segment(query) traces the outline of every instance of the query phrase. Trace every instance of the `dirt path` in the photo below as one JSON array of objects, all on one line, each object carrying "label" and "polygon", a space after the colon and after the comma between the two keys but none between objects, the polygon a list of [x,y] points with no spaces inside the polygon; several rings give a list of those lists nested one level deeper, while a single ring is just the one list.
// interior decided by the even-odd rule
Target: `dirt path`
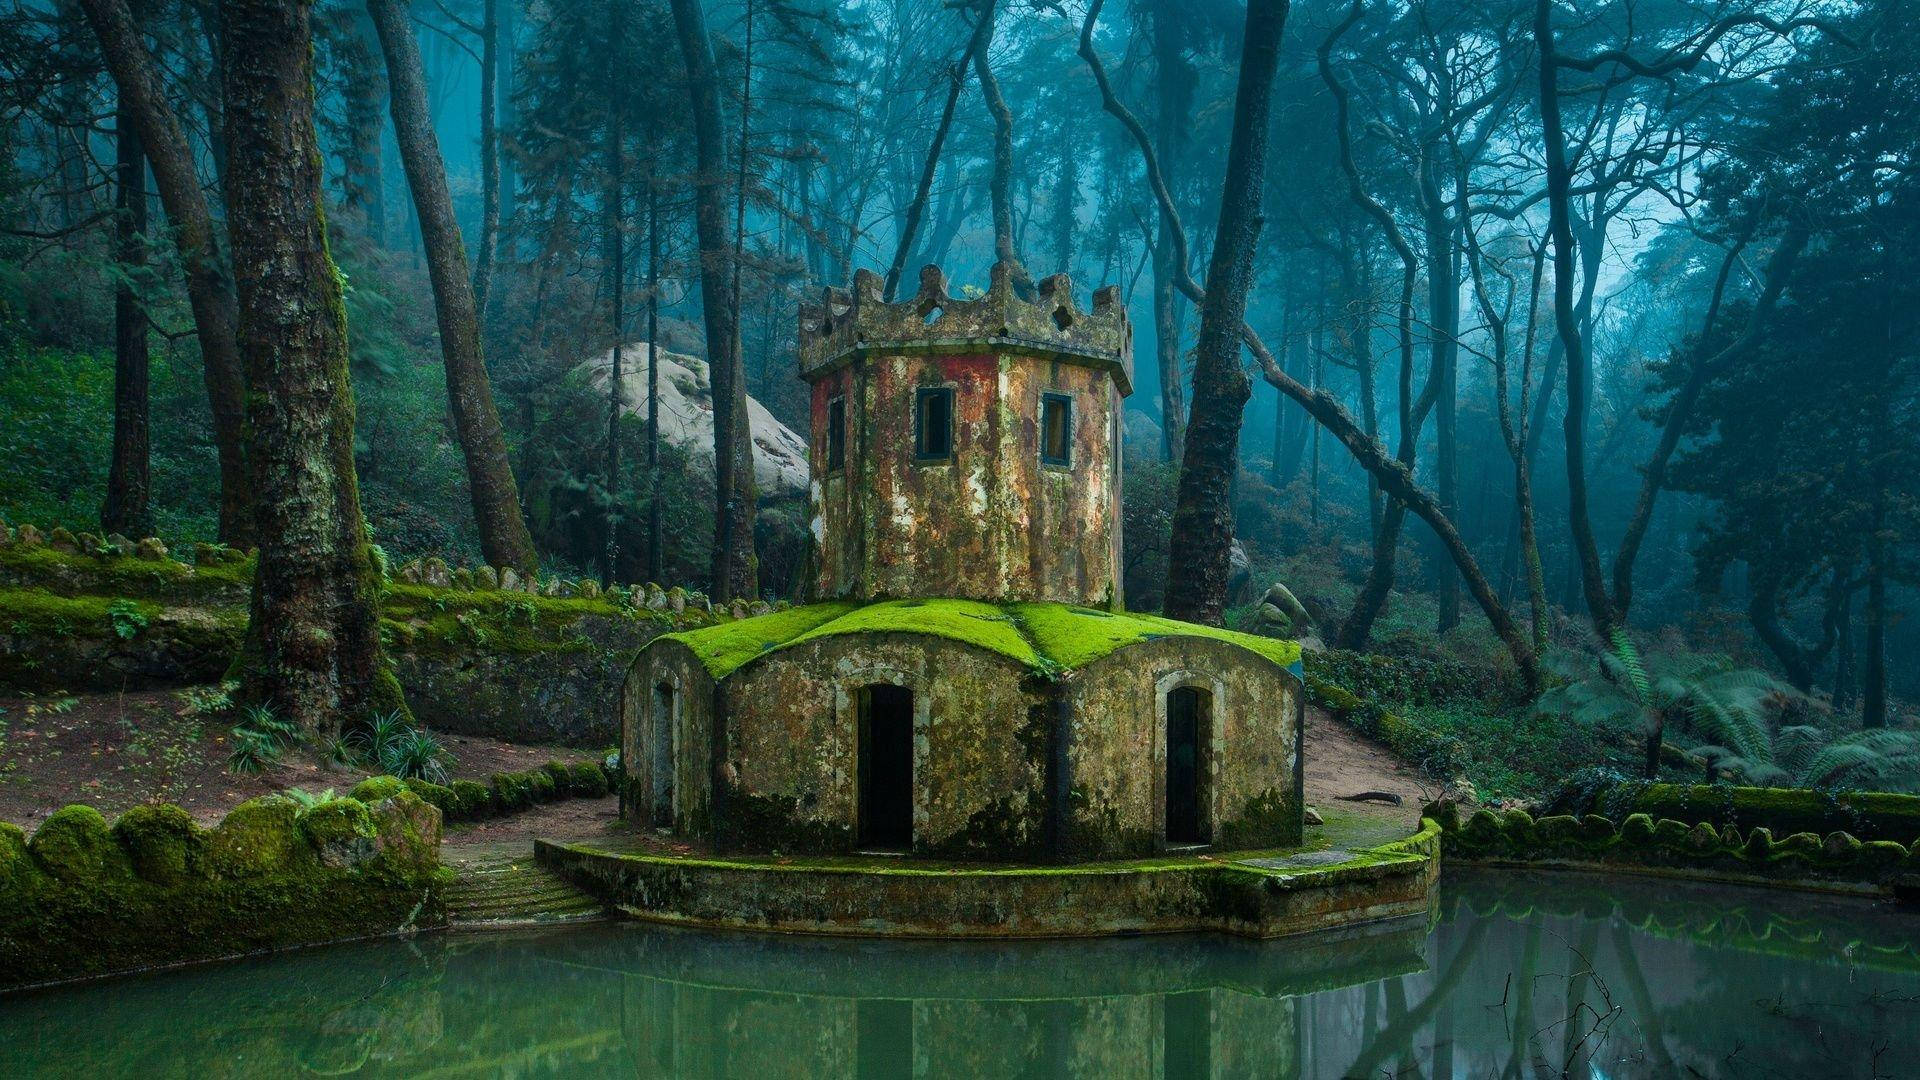
[{"label": "dirt path", "polygon": [[[225,762],[231,747],[231,722],[198,719],[189,707],[192,691],[147,691],[118,694],[49,695],[0,698],[0,819],[31,829],[49,813],[69,803],[88,803],[111,817],[140,802],[156,800],[180,804],[204,824],[212,824],[241,801],[290,788],[346,790],[371,773],[370,769],[324,765],[302,749],[291,750],[282,764],[254,776],[229,772]],[[527,745],[434,732],[451,755],[450,776],[484,781],[491,773],[530,770],[551,759],[598,758],[598,753],[551,746]]]},{"label": "dirt path", "polygon": [[[1393,756],[1389,751],[1318,709],[1308,708],[1305,771],[1306,801],[1330,823],[1343,819],[1381,828],[1393,827],[1401,836],[1418,825],[1420,807],[1438,793],[1437,785]],[[1369,791],[1396,794],[1403,800],[1399,806],[1374,801],[1356,802],[1340,798]]]}]

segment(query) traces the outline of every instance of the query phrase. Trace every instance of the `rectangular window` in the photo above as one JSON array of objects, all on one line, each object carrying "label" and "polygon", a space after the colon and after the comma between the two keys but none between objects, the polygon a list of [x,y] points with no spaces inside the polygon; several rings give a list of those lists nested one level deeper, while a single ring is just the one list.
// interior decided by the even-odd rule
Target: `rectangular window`
[{"label": "rectangular window", "polygon": [[950,459],[953,454],[954,430],[954,390],[950,387],[925,387],[917,390],[915,428],[916,438],[915,457],[924,461],[938,461]]},{"label": "rectangular window", "polygon": [[1073,437],[1072,398],[1064,394],[1048,393],[1041,397],[1041,459],[1043,464],[1070,468]]},{"label": "rectangular window", "polygon": [[845,461],[846,410],[844,397],[837,397],[830,400],[827,411],[826,432],[826,468],[828,472],[838,472],[844,468]]}]

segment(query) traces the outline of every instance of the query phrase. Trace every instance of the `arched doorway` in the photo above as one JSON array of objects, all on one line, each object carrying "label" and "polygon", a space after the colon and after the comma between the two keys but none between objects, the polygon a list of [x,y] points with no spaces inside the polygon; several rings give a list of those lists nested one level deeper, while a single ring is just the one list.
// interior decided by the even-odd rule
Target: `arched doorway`
[{"label": "arched doorway", "polygon": [[674,812],[674,761],[673,757],[674,689],[668,682],[660,682],[652,689],[650,721],[651,743],[648,749],[650,757],[651,795],[650,819],[656,827],[672,827]]},{"label": "arched doorway", "polygon": [[1205,750],[1210,726],[1211,696],[1207,691],[1193,687],[1175,687],[1166,696],[1165,819],[1165,838],[1168,845],[1190,845],[1210,843],[1209,824],[1204,810],[1207,795]]},{"label": "arched doorway", "polygon": [[909,688],[877,683],[863,689],[860,693],[857,773],[858,817],[858,845],[869,850],[908,851],[912,843],[913,745],[913,693]]}]

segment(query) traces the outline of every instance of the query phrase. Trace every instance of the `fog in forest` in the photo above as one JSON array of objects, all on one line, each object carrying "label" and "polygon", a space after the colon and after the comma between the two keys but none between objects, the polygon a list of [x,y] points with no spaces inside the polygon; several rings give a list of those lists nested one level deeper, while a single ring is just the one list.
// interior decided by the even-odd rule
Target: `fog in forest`
[{"label": "fog in forest", "polygon": [[[1774,696],[1771,711],[1671,709],[1685,770],[1799,782],[1810,748],[1853,739],[1858,784],[1919,785],[1914,724],[1920,429],[1914,422],[1920,259],[1920,13],[1909,0],[1295,0],[381,0],[275,4],[204,0],[11,0],[0,15],[0,512],[10,527],[254,547],[261,531],[344,528],[318,559],[350,556],[358,512],[382,567],[431,558],[614,584],[676,584],[718,600],[808,601],[807,457],[814,415],[796,353],[803,311],[857,286],[908,303],[935,266],[954,297],[979,296],[1001,271],[1026,299],[1069,281],[1077,311],[1113,285],[1132,322],[1133,392],[1125,402],[1123,601],[1130,608],[1487,675],[1513,691],[1505,718],[1432,716],[1466,738],[1556,692],[1563,716],[1611,724],[1595,680],[1647,696],[1736,677]],[[337,267],[346,370],[275,382],[261,348],[332,331],[326,257]],[[250,509],[315,460],[357,484],[358,507]],[[276,152],[275,124],[310,118],[317,159]],[[1552,724],[1547,772],[1596,762]],[[310,84],[284,47],[303,28],[312,35]],[[316,160],[317,208],[293,187]],[[300,434],[351,421],[350,441]]]}]

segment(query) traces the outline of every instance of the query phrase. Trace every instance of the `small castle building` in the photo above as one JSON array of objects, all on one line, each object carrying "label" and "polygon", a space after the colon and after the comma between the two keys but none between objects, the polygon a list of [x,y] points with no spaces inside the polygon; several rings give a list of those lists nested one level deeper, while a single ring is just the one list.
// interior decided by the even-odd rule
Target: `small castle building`
[{"label": "small castle building", "polygon": [[1042,281],[1032,302],[1015,296],[1003,265],[983,295],[957,299],[930,266],[911,300],[885,303],[879,277],[868,272],[801,311],[800,370],[811,387],[811,604],[655,639],[638,653],[622,691],[624,806],[631,820],[723,851],[816,854],[882,851],[951,859],[1061,863],[1205,847],[1244,849],[1296,845],[1302,837],[1299,647],[1289,642],[1125,612],[1121,590],[1121,401],[1131,390],[1131,331],[1116,288],[1102,288],[1084,311],[1064,274]]}]

